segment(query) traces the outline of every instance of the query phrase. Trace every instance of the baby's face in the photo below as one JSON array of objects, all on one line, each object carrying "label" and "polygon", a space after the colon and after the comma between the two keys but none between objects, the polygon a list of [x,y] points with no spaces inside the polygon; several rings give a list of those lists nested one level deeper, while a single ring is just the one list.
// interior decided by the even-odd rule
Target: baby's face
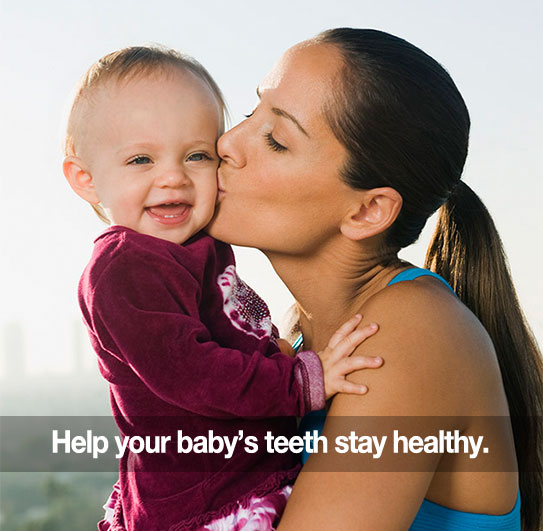
[{"label": "baby's face", "polygon": [[217,192],[216,174],[218,162],[215,146],[219,131],[220,110],[216,99],[205,83],[190,73],[173,71],[167,74],[139,77],[118,83],[108,83],[94,94],[82,139],[81,157],[88,166],[100,202],[112,223],[128,227],[139,232],[177,243],[182,243],[207,225],[213,215]]}]

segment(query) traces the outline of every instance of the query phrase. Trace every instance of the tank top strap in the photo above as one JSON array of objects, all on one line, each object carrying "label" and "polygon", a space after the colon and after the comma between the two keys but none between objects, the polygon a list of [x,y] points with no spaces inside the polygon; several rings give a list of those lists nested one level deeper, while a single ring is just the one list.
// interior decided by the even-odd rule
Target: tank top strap
[{"label": "tank top strap", "polygon": [[303,337],[301,333],[297,338],[292,345],[292,347],[296,353],[298,352],[301,347],[303,343]]},{"label": "tank top strap", "polygon": [[430,276],[438,279],[448,287],[450,291],[454,293],[454,291],[445,279],[439,275],[429,270],[417,267],[413,267],[400,272],[386,285],[388,286],[404,281],[408,281],[413,280],[422,276]]}]

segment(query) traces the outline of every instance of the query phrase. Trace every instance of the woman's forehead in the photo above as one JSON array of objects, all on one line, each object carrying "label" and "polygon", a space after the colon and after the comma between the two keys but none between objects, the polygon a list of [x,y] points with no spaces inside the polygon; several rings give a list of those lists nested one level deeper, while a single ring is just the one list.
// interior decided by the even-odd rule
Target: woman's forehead
[{"label": "woman's forehead", "polygon": [[286,51],[267,75],[259,86],[260,91],[278,88],[283,84],[295,82],[303,87],[313,84],[324,85],[329,83],[332,78],[336,76],[343,63],[341,54],[337,48],[332,45],[317,43],[308,43],[304,42],[294,46]]},{"label": "woman's forehead", "polygon": [[274,107],[278,107],[306,122],[316,119],[321,120],[324,107],[326,102],[330,101],[334,88],[337,83],[337,78],[343,64],[340,52],[333,45],[301,43],[286,51],[273,68],[258,87],[259,96],[268,102]]}]

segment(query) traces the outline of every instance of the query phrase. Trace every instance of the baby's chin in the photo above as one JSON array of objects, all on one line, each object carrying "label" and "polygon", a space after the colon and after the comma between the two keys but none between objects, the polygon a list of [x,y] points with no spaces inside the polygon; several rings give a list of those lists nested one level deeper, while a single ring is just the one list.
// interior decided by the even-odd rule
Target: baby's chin
[{"label": "baby's chin", "polygon": [[169,230],[155,230],[147,228],[141,228],[131,227],[127,225],[124,225],[125,227],[147,236],[157,239],[170,242],[177,245],[182,245],[188,241],[201,231],[193,229],[183,231]]},{"label": "baby's chin", "polygon": [[202,233],[203,228],[201,229],[193,229],[182,234],[178,234],[172,233],[171,234],[165,233],[150,233],[149,235],[159,239],[165,240],[177,245],[182,245],[188,242],[192,239]]}]

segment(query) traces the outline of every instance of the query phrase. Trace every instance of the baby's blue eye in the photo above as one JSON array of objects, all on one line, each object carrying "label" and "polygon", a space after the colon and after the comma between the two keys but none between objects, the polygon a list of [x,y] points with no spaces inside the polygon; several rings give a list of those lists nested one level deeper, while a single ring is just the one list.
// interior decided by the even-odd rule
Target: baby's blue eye
[{"label": "baby's blue eye", "polygon": [[188,158],[189,161],[195,161],[197,162],[205,160],[210,160],[210,158],[207,154],[203,153],[192,153]]},{"label": "baby's blue eye", "polygon": [[151,163],[151,159],[149,157],[145,156],[137,156],[130,160],[129,164],[134,164],[138,165],[143,164],[147,164]]}]

